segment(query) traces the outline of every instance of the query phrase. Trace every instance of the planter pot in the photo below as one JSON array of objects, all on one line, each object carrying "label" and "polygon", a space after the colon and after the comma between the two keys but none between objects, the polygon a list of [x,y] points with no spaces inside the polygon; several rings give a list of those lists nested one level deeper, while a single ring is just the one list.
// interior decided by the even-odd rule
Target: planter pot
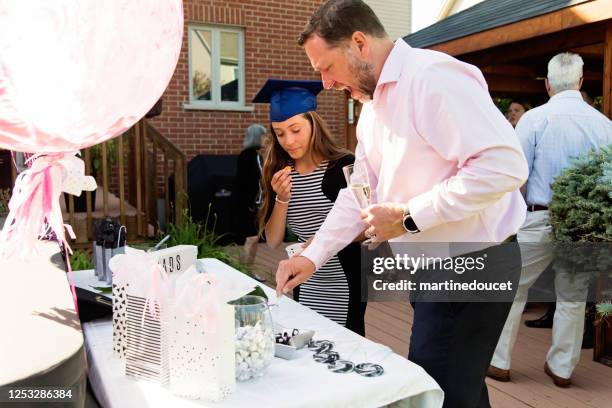
[{"label": "planter pot", "polygon": [[610,367],[612,367],[612,318],[603,319],[599,313],[596,318],[595,332],[594,353],[594,360]]}]

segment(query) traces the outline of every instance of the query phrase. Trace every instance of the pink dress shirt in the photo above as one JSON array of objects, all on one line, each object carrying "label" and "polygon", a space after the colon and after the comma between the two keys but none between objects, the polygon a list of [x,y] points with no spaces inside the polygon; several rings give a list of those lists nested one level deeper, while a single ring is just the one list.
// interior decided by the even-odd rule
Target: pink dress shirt
[{"label": "pink dress shirt", "polygon": [[[525,218],[526,206],[518,189],[527,180],[528,168],[521,146],[513,128],[493,103],[481,72],[475,67],[438,52],[413,48],[400,39],[395,44],[383,67],[372,101],[363,105],[357,128],[356,162],[365,163],[369,174],[373,203],[393,202],[407,204],[410,212],[421,232],[416,234],[407,233],[391,241],[403,242],[478,242],[497,243],[516,233]],[[359,208],[349,190],[342,189],[333,208],[310,245],[302,254],[319,267],[363,231]]]}]

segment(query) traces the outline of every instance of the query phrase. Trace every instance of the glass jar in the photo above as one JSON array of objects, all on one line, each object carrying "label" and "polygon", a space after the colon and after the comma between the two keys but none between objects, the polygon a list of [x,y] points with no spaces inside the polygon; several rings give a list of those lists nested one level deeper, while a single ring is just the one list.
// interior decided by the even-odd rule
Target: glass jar
[{"label": "glass jar", "polygon": [[252,378],[261,377],[274,358],[275,346],[272,317],[266,299],[259,296],[248,295],[231,302],[235,309],[235,323],[236,327],[235,350],[236,377],[240,382]]}]

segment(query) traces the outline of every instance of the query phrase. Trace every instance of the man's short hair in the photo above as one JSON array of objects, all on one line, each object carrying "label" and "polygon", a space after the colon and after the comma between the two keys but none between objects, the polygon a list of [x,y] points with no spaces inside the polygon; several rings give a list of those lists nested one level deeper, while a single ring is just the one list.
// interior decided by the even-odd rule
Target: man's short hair
[{"label": "man's short hair", "polygon": [[583,76],[583,60],[578,54],[570,53],[561,53],[554,56],[548,63],[548,72],[547,77],[550,88],[555,93],[572,89],[577,89]]},{"label": "man's short hair", "polygon": [[325,40],[328,45],[333,47],[338,46],[345,40],[350,38],[355,31],[359,31],[377,38],[385,38],[387,34],[383,26],[378,18],[369,6],[361,0],[329,0],[324,3],[314,12],[305,28],[298,38],[298,43],[301,47],[314,33]]}]

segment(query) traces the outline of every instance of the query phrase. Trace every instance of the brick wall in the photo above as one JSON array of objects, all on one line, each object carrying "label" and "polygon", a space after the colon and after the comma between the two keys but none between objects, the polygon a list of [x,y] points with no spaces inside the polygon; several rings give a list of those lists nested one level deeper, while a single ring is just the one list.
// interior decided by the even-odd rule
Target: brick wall
[{"label": "brick wall", "polygon": [[[268,77],[288,79],[318,79],[301,47],[297,46],[296,39],[312,12],[322,1],[284,0],[227,0],[223,1],[205,0],[184,0],[185,26],[181,55],[174,75],[164,95],[162,115],[152,120],[153,125],[184,152],[189,160],[198,154],[236,154],[240,152],[245,129],[252,123],[268,124],[268,104],[255,104],[254,112],[217,111],[211,110],[187,110],[182,107],[189,99],[189,88],[187,26],[191,22],[225,24],[243,27],[245,35],[245,100],[247,106],[251,105],[251,99]],[[344,142],[346,133],[346,105],[344,92],[326,91],[319,96],[319,112],[327,122],[339,141]]]}]

